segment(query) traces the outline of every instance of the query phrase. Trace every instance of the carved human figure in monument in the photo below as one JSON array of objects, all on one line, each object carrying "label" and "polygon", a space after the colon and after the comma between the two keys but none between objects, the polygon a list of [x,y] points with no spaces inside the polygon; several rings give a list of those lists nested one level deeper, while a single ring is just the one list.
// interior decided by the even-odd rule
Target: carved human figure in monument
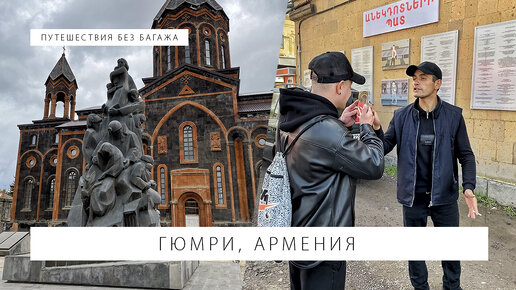
[{"label": "carved human figure in monument", "polygon": [[103,107],[103,112],[109,116],[124,116],[143,112],[144,105],[142,100],[139,96],[137,88],[132,78],[128,73],[129,67],[125,59],[122,58],[117,61],[118,64],[110,75],[111,82],[107,84],[108,94],[108,99]]},{"label": "carved human figure in monument", "polygon": [[160,196],[154,188],[152,188],[156,186],[156,182],[151,179],[151,174],[150,174],[154,161],[152,157],[148,155],[141,156],[141,160],[135,163],[132,168],[131,175],[131,181],[133,185],[140,189],[146,198],[142,198],[141,207],[146,207],[148,202],[151,208],[156,209],[161,200]]},{"label": "carved human figure in monument", "polygon": [[142,150],[141,142],[135,134],[129,130],[124,129],[121,123],[115,119],[109,123],[108,128],[109,135],[108,142],[119,148],[126,160],[125,159],[124,163],[134,163],[139,160],[142,155],[143,148]]},{"label": "carved human figure in monument", "polygon": [[91,160],[93,156],[95,150],[101,138],[100,130],[100,125],[102,118],[96,114],[89,114],[87,120],[87,129],[85,133],[83,138],[82,151],[83,151],[87,169],[91,166]]},{"label": "carved human figure in monument", "polygon": [[135,115],[135,127],[139,130],[140,134],[139,138],[140,137],[141,139],[141,135],[142,135],[145,128],[144,129],[144,124],[146,120],[146,118],[144,114],[139,114]]},{"label": "carved human figure in monument", "polygon": [[108,142],[104,142],[100,146],[95,157],[93,159],[94,166],[98,168],[101,173],[96,180],[89,191],[89,196],[90,220],[95,216],[102,216],[115,205],[117,195],[115,185],[115,180],[126,167],[125,159],[120,150],[116,147]]}]

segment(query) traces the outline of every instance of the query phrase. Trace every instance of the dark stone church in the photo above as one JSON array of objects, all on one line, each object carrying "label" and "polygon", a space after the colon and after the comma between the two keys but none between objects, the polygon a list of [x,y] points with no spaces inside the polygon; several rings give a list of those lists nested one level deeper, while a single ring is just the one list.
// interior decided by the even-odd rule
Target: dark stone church
[{"label": "dark stone church", "polygon": [[[162,226],[185,226],[192,215],[194,225],[207,226],[219,226],[250,225],[257,196],[258,178],[267,129],[266,125],[273,93],[239,94],[239,68],[231,66],[228,34],[229,30],[229,19],[219,4],[213,0],[167,0],[152,22],[152,29],[189,29],[189,47],[152,47],[153,76],[143,79],[144,87],[138,90],[145,103],[145,130],[142,139],[144,153],[155,158],[151,176],[156,182],[156,189],[161,196],[160,212]],[[82,151],[82,141],[86,128],[86,121],[89,114],[101,114],[100,106],[79,110],[75,110],[78,88],[77,81],[64,53],[44,83],[46,87],[43,118],[28,124],[18,125],[20,132],[19,149],[11,217],[14,227],[23,230],[33,226],[59,226],[65,224],[79,181],[85,167]],[[63,116],[56,116],[56,108],[61,101],[65,106]]]}]

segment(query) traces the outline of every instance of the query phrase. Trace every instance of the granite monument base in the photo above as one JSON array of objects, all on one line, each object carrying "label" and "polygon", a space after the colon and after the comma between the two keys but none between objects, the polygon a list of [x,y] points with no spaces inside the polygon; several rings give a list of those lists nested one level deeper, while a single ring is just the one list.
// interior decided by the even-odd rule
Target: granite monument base
[{"label": "granite monument base", "polygon": [[24,254],[29,253],[30,249],[30,236],[28,232],[2,232],[0,235],[0,256],[15,255]]},{"label": "granite monument base", "polygon": [[169,289],[182,289],[193,274],[200,262],[196,261],[176,261],[122,262],[76,262],[54,261],[30,261],[30,254],[20,255],[6,256],[4,266],[3,279],[12,282],[63,284],[99,286],[108,286],[140,288]]}]

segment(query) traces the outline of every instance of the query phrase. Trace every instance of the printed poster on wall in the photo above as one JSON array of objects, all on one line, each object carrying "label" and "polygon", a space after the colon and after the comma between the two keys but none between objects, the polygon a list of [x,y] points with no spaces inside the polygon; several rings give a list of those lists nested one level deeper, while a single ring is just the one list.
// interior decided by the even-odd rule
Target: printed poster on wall
[{"label": "printed poster on wall", "polygon": [[410,39],[405,39],[401,40],[391,42],[382,43],[382,69],[384,70],[404,68],[408,68],[410,61]]},{"label": "printed poster on wall", "polygon": [[385,33],[423,25],[440,21],[439,20],[439,0],[411,0],[409,1],[404,0],[386,5],[367,11],[363,13],[363,38]]},{"label": "printed poster on wall", "polygon": [[382,106],[398,106],[402,107],[408,105],[408,98],[409,78],[403,79],[386,79],[381,81],[381,102]]},{"label": "printed poster on wall", "polygon": [[373,46],[369,46],[367,47],[357,48],[351,50],[351,59],[353,70],[358,73],[365,77],[366,81],[364,85],[359,85],[353,82],[352,88],[361,91],[366,91],[368,94],[369,103],[374,104],[373,87]]},{"label": "printed poster on wall", "polygon": [[516,20],[504,22],[475,27],[475,33],[473,63],[472,89],[471,98],[471,109],[507,110],[516,111]]},{"label": "printed poster on wall", "polygon": [[438,94],[441,99],[451,104],[455,104],[456,85],[457,65],[458,37],[459,31],[453,31],[430,35],[421,37],[421,62],[428,61],[436,63],[440,68],[442,72],[442,84],[439,90]]}]

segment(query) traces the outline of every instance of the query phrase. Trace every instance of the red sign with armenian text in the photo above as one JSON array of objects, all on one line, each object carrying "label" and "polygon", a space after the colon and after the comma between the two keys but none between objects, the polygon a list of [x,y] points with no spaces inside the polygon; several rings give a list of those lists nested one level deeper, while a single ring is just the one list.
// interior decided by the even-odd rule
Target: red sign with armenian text
[{"label": "red sign with armenian text", "polygon": [[438,22],[439,18],[439,0],[403,0],[364,12],[363,17],[363,37],[367,37],[380,34],[423,25],[431,23]]}]

